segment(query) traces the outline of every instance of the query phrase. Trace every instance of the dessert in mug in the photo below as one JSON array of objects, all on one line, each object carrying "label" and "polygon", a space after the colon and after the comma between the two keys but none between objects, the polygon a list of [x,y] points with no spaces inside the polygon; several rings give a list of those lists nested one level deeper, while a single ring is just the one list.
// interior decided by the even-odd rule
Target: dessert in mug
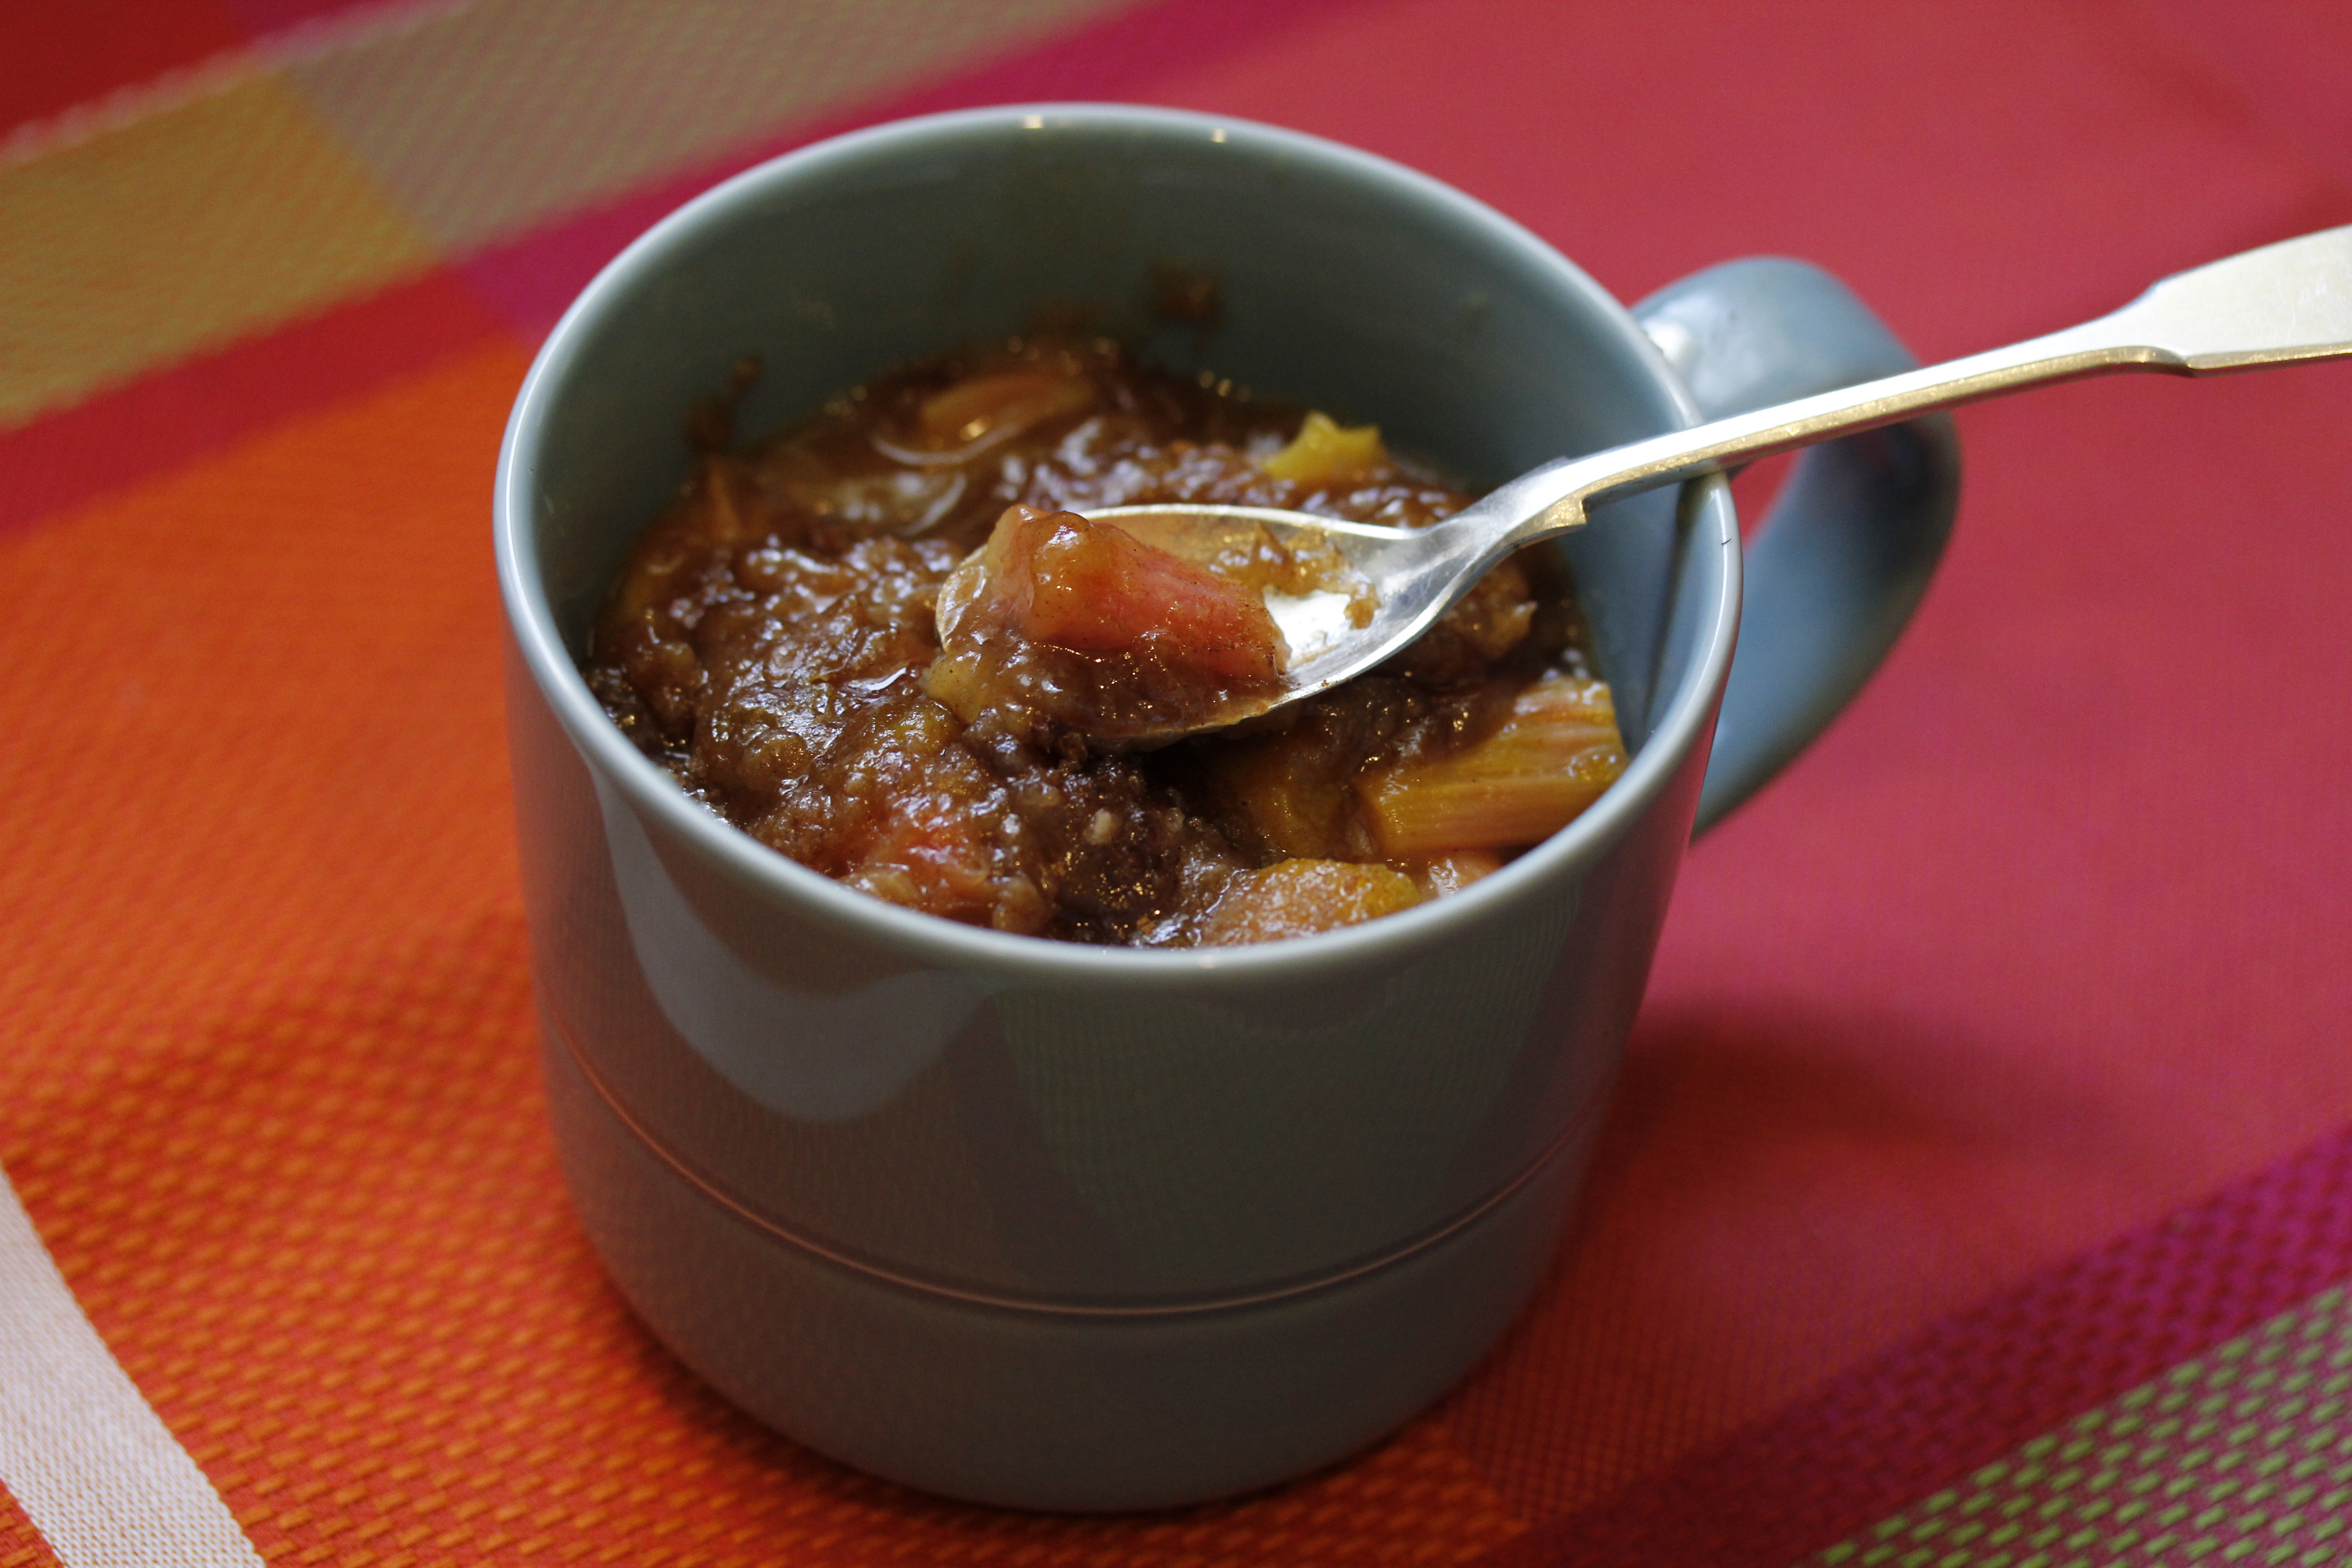
[{"label": "dessert in mug", "polygon": [[[1002,931],[1091,942],[1166,947],[1265,941],[1347,926],[1454,891],[1570,822],[1625,766],[1608,687],[1591,675],[1571,594],[1540,556],[1505,561],[1408,652],[1368,676],[1241,727],[1139,751],[1117,737],[1137,717],[1192,713],[1280,679],[1284,647],[1263,597],[1325,584],[1330,563],[1296,559],[1270,540],[1205,566],[1179,560],[1085,512],[1129,503],[1216,502],[1287,508],[1374,523],[1422,527],[1467,505],[1471,496],[1386,451],[1376,430],[1265,405],[1210,375],[1189,381],[1139,366],[1113,342],[1047,336],[929,360],[844,395],[803,426],[732,450],[727,398],[694,417],[695,467],[678,499],[635,543],[597,626],[585,675],[613,721],[698,800],[769,847],[846,884],[909,908]],[[942,610],[941,584],[975,550],[985,551],[979,588]]]}]

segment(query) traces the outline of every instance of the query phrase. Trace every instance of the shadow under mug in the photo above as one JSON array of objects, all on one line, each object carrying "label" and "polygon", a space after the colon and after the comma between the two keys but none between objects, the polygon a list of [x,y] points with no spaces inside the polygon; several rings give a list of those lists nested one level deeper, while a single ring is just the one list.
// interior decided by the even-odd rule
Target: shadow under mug
[{"label": "shadow under mug", "polygon": [[[515,405],[496,480],[517,811],[552,1119],[572,1200],[611,1276],[652,1330],[727,1395],[794,1438],[866,1470],[957,1497],[1024,1507],[1116,1510],[1195,1501],[1291,1477],[1374,1441],[1440,1394],[1493,1343],[1539,1279],[1587,1162],[1686,842],[1793,755],[1865,679],[1924,590],[1953,518],[1958,449],[1940,418],[1848,439],[1801,459],[1749,555],[1745,626],[1740,538],[1720,479],[1612,504],[1561,545],[1633,752],[1627,773],[1573,826],[1459,895],[1350,930],[1253,948],[1147,952],[1045,942],[956,925],[855,893],[772,852],[690,801],[604,719],[576,668],[592,619],[631,541],[676,492],[688,463],[683,418],[749,353],[766,365],[740,425],[772,429],[897,363],[1021,331],[1042,308],[1082,307],[1165,369],[1214,374],[1360,422],[1486,486],[1546,460],[1908,366],[1902,347],[1832,279],[1792,261],[1733,262],[1626,310],[1531,234],[1443,184],[1359,152],[1263,126],[1139,108],[1048,106],[971,111],[886,125],[793,153],[722,184],[656,226],[602,273],[548,339]],[[1223,309],[1212,330],[1157,321],[1146,307],[1156,268],[1213,276]]]}]

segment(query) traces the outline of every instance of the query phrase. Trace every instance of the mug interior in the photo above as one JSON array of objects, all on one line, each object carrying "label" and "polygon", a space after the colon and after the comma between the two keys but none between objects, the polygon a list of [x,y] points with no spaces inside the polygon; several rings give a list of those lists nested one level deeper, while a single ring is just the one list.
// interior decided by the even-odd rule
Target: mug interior
[{"label": "mug interior", "polygon": [[[1575,267],[1521,228],[1446,186],[1365,153],[1271,128],[1156,110],[1057,107],[974,111],[904,122],[822,144],[747,173],[674,214],[611,265],[557,326],[518,404],[501,470],[499,525],[512,613],[524,647],[583,655],[593,618],[632,541],[677,491],[689,466],[685,417],[749,353],[764,370],[736,419],[739,431],[762,435],[812,413],[831,396],[907,361],[1024,331],[1045,311],[1085,310],[1094,330],[1139,344],[1147,363],[1184,376],[1212,370],[1270,398],[1379,426],[1389,441],[1482,489],[1552,458],[1623,442],[1692,421],[1681,386],[1622,308]],[[1705,485],[1678,521],[1675,492],[1654,492],[1599,509],[1589,528],[1561,543],[1635,762],[1612,796],[1508,872],[1630,818],[1709,721],[1727,644],[1736,529],[1723,487]],[[1148,307],[1157,269],[1174,265],[1214,279],[1222,309],[1207,328],[1156,321]],[[594,705],[575,673],[555,704],[574,725]]]}]

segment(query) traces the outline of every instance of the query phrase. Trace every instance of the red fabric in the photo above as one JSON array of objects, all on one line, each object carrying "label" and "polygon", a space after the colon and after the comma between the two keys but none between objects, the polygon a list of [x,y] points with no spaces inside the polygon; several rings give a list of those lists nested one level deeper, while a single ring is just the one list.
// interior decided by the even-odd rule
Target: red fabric
[{"label": "red fabric", "polygon": [[[496,608],[482,556],[488,458],[531,331],[600,258],[695,182],[822,129],[803,124],[302,326],[291,324],[0,437],[0,561],[16,596],[0,631],[0,864],[1,1156],[93,1320],[272,1559],[945,1561],[1585,1560],[1783,1562],[2347,1270],[2336,1172],[2352,1112],[2352,821],[2347,599],[2352,593],[2352,366],[2199,383],[2126,377],[1969,409],[1960,533],[1914,629],[1848,715],[1782,779],[1693,852],[1585,1204],[1540,1300],[1465,1387],[1375,1455],[1269,1497],[1152,1521],[1027,1521],[919,1500],[828,1467],[735,1416],[641,1336],[600,1281],[562,1201],[536,1112],[494,697]],[[1954,354],[2082,319],[2170,269],[2352,217],[2341,61],[2352,56],[2352,13],[2161,0],[1604,7],[1512,0],[1249,6],[1171,0],[842,110],[823,126],[991,98],[1120,96],[1295,124],[1414,163],[1519,216],[1628,299],[1726,256],[1780,250],[1840,271],[1925,355]],[[78,79],[73,35],[35,63],[0,45],[0,77],[31,103],[47,79],[135,80],[132,52]],[[383,727],[392,700],[437,716],[430,744]],[[0,1510],[0,1557],[37,1551]]]},{"label": "red fabric", "polygon": [[[1829,1546],[1958,1481],[2031,1439],[2294,1306],[2352,1272],[2352,1131],[2342,1132],[2267,1171],[1948,1318],[1889,1353],[1845,1373],[1793,1407],[1636,1482],[1611,1500],[1497,1551],[1493,1568],[1541,1564],[1582,1568],[1639,1563],[1648,1568],[1769,1568]],[[1510,1433],[1465,1431],[1473,1451],[1509,1444]]]},{"label": "red fabric", "polygon": [[[2088,384],[1962,413],[1969,477],[1958,543],[1909,639],[1830,737],[1689,860],[1587,1217],[1552,1298],[1459,1402],[1488,1475],[1531,1514],[1576,1507],[1954,1310],[2294,1150],[2348,1116],[2346,795],[2352,667],[2343,651],[2352,476],[2325,459],[2352,434],[2352,372],[2336,365],[2228,382]],[[2162,272],[2352,216],[2347,182],[2277,130],[2264,96],[2215,89],[2179,35],[2127,6],[1669,6],[1553,11],[1399,5],[1160,89],[1161,100],[1285,120],[1396,155],[1470,189],[1532,225],[1628,299],[1728,254],[1782,251],[1845,275],[1924,355],[1945,356],[2064,324],[2119,303]],[[2215,19],[2265,69],[2295,75],[2298,41],[2280,35],[2272,52]],[[1770,1464],[1749,1480],[1768,1496],[1790,1472]]]},{"label": "red fabric", "polygon": [[2347,91],[2345,62],[2352,58],[2352,9],[2296,0],[2236,0],[2222,5],[2209,0],[2146,0],[2145,14],[2167,29],[2192,58],[2200,74],[2219,80],[2224,89],[2292,149],[2292,154],[2330,171],[2339,184],[2352,184],[2352,91]]},{"label": "red fabric", "polygon": [[100,100],[117,89],[139,86],[172,71],[184,69],[245,41],[247,34],[234,13],[217,0],[138,0],[105,5],[26,0],[0,8],[0,132]]}]

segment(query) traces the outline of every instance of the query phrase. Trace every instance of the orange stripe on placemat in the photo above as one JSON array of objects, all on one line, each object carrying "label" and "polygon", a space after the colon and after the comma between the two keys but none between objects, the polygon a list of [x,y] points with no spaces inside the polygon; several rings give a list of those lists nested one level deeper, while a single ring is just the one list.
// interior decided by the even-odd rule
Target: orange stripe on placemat
[{"label": "orange stripe on placemat", "polygon": [[507,331],[467,285],[444,268],[419,279],[171,366],[0,435],[0,536],[227,447],[252,432],[310,409],[355,397],[501,338]]},{"label": "orange stripe on placemat", "polygon": [[[499,692],[498,596],[488,558],[489,480],[503,417],[526,366],[522,350],[496,342],[79,512],[68,525],[0,540],[11,609],[0,625],[0,733],[39,740],[0,746],[0,997],[5,997],[7,1049],[0,1052],[0,1131],[36,1146],[57,1131],[45,1096],[71,1091],[120,1049],[136,1058],[184,1049],[172,1026],[279,966],[354,963],[352,943],[394,942],[515,899]],[[42,1215],[29,1169],[16,1170],[28,1205]]]},{"label": "orange stripe on placemat", "polygon": [[168,1563],[194,1568],[259,1568],[260,1559],[209,1481],[145,1401],[82,1312],[5,1177],[0,1171],[0,1480],[66,1568],[127,1568],[131,1564]]},{"label": "orange stripe on placemat", "polygon": [[490,459],[524,356],[497,344],[279,428],[0,546],[17,608],[0,626],[0,732],[40,735],[39,748],[0,747],[0,980],[11,1036],[0,1060],[0,1148],[65,1277],[123,1365],[273,1563],[868,1563],[880,1559],[1059,1563],[1440,1562],[1498,1545],[1523,1528],[1433,1419],[1357,1462],[1272,1496],[1156,1519],[1094,1521],[1006,1514],[923,1499],[824,1462],[734,1412],[648,1339],[604,1282],[565,1204],[541,1110],[498,712],[498,606],[485,545]]},{"label": "orange stripe on placemat", "polygon": [[60,1561],[41,1537],[29,1518],[4,1486],[0,1486],[0,1568],[58,1568]]}]

